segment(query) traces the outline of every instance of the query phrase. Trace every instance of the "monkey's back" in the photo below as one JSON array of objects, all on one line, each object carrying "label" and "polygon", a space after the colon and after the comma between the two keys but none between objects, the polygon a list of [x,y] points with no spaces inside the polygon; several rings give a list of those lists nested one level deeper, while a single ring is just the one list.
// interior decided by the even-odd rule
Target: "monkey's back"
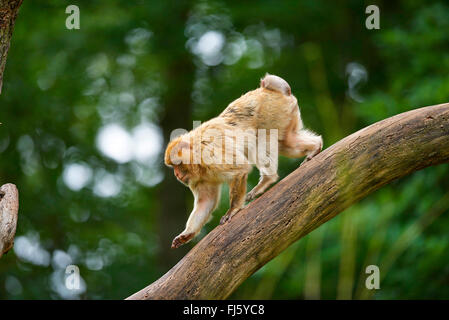
[{"label": "monkey's back", "polygon": [[[234,175],[251,171],[251,165],[236,161],[237,157],[244,158],[248,157],[249,163],[255,163],[255,159],[249,159],[251,153],[247,150],[255,150],[257,139],[243,140],[244,148],[237,148],[236,133],[240,134],[245,131],[248,136],[253,135],[257,138],[258,129],[278,129],[278,140],[283,140],[292,119],[299,119],[299,128],[302,124],[299,117],[295,117],[295,113],[299,115],[299,109],[296,98],[292,95],[287,95],[280,92],[264,88],[259,88],[243,95],[234,101],[217,117],[210,119],[188,133],[186,139],[192,142],[199,138],[201,153],[201,166],[203,170],[201,176],[203,180],[214,181],[232,180]],[[230,162],[224,161],[226,154],[231,155]]]},{"label": "monkey's back", "polygon": [[286,128],[292,119],[295,112],[299,112],[296,98],[292,95],[286,95],[280,92],[263,88],[259,88],[245,94],[228,105],[228,106],[220,115],[226,124],[239,129],[277,129],[279,140],[283,140]]}]

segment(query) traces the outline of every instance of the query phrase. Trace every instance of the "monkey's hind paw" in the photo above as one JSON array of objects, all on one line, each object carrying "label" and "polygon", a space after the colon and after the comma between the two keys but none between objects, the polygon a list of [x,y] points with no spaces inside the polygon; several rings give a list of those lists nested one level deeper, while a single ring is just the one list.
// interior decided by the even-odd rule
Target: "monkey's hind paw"
[{"label": "monkey's hind paw", "polygon": [[176,237],[173,241],[171,247],[173,249],[175,249],[188,242],[189,241],[194,237],[194,233],[189,233],[187,234],[181,234]]},{"label": "monkey's hind paw", "polygon": [[300,165],[300,167],[304,165],[304,164],[309,161],[314,157],[310,156],[307,156],[302,162]]},{"label": "monkey's hind paw", "polygon": [[245,202],[249,202],[257,198],[258,195],[254,192],[250,191],[246,196],[245,198]]}]

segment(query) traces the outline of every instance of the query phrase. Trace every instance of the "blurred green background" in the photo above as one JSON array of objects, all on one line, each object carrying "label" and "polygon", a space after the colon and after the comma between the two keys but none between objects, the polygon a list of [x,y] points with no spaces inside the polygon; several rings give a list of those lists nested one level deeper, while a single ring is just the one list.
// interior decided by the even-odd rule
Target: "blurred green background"
[{"label": "blurred green background", "polygon": [[[260,78],[268,71],[287,80],[298,99],[305,125],[323,136],[325,148],[347,135],[374,122],[408,110],[449,101],[449,3],[445,1],[316,1],[124,1],[114,0],[66,1],[24,1],[17,19],[7,62],[0,105],[0,184],[11,182],[18,186],[20,194],[19,219],[14,249],[0,260],[0,299],[122,299],[156,280],[178,261],[196,242],[191,243],[177,250],[170,250],[171,240],[182,230],[192,207],[192,195],[163,164],[162,153],[172,130],[179,128],[191,129],[193,120],[205,121],[218,114],[234,99],[258,86]],[[425,169],[383,188],[349,209],[296,243],[249,278],[230,298],[239,299],[449,299],[449,168],[448,164]],[[80,269],[82,280],[80,291],[70,291],[65,286],[65,267],[75,263]],[[81,30],[67,30],[65,8],[70,4],[80,6]],[[380,7],[380,30],[367,30],[365,7],[374,3]],[[366,290],[367,265],[379,265],[381,280],[379,290]],[[226,187],[219,208],[198,239],[215,227],[229,205]],[[279,165],[281,178],[295,169],[301,161],[282,158]],[[249,189],[258,181],[257,169],[251,173]]]}]

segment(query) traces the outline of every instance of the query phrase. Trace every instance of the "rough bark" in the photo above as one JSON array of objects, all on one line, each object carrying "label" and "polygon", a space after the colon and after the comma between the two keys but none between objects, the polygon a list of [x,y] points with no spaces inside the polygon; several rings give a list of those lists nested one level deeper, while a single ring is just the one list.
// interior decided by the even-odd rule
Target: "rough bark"
[{"label": "rough bark", "polygon": [[206,236],[176,265],[163,276],[152,284],[131,296],[127,299],[225,299],[247,278],[293,243],[350,206],[376,190],[396,179],[429,166],[449,162],[449,103],[406,112],[373,124],[339,141],[296,170],[240,212],[228,223],[218,226]]},{"label": "rough bark", "polygon": [[14,184],[6,184],[0,187],[0,258],[13,247],[15,233],[16,229],[18,214],[18,208],[19,204],[18,199],[18,190]]},{"label": "rough bark", "polygon": [[0,95],[2,91],[3,77],[3,73],[5,69],[8,51],[10,46],[10,42],[12,35],[17,14],[23,0],[0,0]]}]

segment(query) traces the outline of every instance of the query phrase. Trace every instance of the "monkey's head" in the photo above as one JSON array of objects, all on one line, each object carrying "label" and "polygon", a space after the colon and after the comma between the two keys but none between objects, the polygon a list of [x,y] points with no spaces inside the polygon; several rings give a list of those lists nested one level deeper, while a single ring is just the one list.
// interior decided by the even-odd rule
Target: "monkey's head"
[{"label": "monkey's head", "polygon": [[199,169],[198,165],[193,164],[193,155],[191,143],[189,138],[185,136],[180,136],[169,142],[165,152],[165,163],[168,167],[172,167],[174,169],[174,173],[176,177],[179,181],[187,186],[191,184],[196,182],[200,178]]}]

